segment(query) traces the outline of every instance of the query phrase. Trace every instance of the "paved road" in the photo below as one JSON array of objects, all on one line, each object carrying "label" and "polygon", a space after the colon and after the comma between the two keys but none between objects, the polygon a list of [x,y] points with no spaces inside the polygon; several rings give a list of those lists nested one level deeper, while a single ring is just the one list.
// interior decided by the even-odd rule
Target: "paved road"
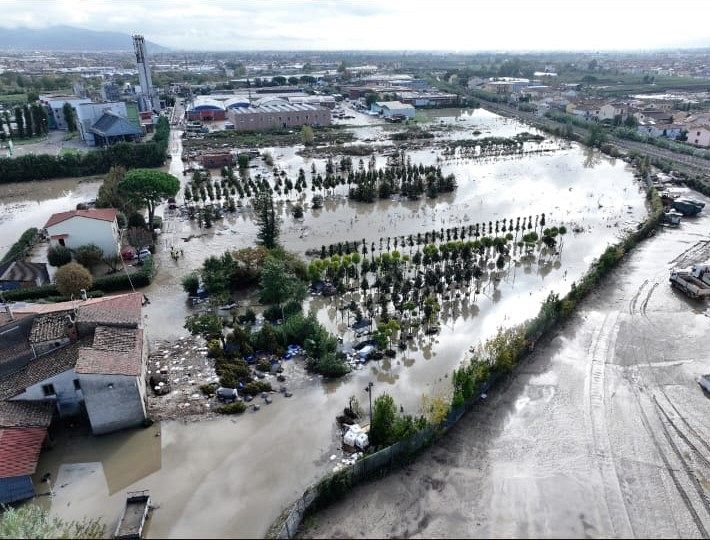
[{"label": "paved road", "polygon": [[485,403],[471,413],[438,444],[410,466],[383,479],[357,488],[346,500],[315,516],[306,536],[325,537],[710,537],[710,403],[694,380],[701,374],[710,372],[710,319],[705,315],[706,305],[690,301],[668,286],[668,268],[710,258],[709,215],[685,221],[679,230],[662,230],[639,247],[547,345],[540,347],[509,382],[491,394]]},{"label": "paved road", "polygon": [[[634,150],[653,157],[670,160],[695,172],[710,173],[710,160],[678,153],[649,144],[623,139],[612,136],[610,142],[619,147],[629,151]],[[502,115],[515,118],[537,127],[544,126],[551,128],[559,127],[563,124],[535,114],[522,111],[506,105],[491,103],[485,103],[485,108]],[[586,129],[571,125],[574,135],[585,138],[589,133]]]}]

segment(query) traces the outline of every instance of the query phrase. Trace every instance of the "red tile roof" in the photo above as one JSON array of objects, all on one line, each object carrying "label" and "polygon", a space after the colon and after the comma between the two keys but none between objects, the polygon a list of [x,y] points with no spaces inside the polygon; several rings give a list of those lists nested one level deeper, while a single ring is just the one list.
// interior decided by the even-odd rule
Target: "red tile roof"
[{"label": "red tile roof", "polygon": [[12,311],[19,317],[23,314],[37,314],[52,313],[74,309],[78,312],[77,318],[79,322],[136,327],[140,324],[143,298],[143,293],[137,292],[84,300],[76,300],[51,304],[39,304],[25,303],[20,305],[15,304]]},{"label": "red tile roof", "polygon": [[137,292],[82,301],[77,307],[77,322],[135,327],[139,325],[141,321],[141,317],[143,298],[143,293]]},{"label": "red tile roof", "polygon": [[82,217],[106,221],[115,221],[117,214],[117,210],[112,208],[106,208],[102,209],[75,210],[53,214],[49,219],[43,228],[47,228],[74,217]]},{"label": "red tile roof", "polygon": [[0,429],[0,478],[15,477],[29,475],[35,472],[41,450],[42,444],[46,436],[46,428],[10,428]]},{"label": "red tile roof", "polygon": [[141,374],[143,365],[143,333],[142,329],[122,328],[110,328],[99,326],[96,330],[92,347],[84,347],[79,350],[79,355],[74,372],[80,374],[92,374],[138,376]]}]

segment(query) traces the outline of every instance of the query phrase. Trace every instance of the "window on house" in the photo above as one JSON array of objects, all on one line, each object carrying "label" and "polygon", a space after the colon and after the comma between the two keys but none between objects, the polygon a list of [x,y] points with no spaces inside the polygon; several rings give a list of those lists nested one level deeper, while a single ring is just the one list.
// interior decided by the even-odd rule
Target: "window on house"
[{"label": "window on house", "polygon": [[42,389],[44,396],[51,396],[56,395],[55,389],[53,385],[54,384],[47,384],[42,386]]},{"label": "window on house", "polygon": [[58,239],[58,244],[61,246],[65,246],[65,240],[63,238],[59,238],[61,239]]},{"label": "window on house", "polygon": [[74,379],[73,381],[74,389],[77,390],[81,390],[81,386],[80,381],[79,379]]}]

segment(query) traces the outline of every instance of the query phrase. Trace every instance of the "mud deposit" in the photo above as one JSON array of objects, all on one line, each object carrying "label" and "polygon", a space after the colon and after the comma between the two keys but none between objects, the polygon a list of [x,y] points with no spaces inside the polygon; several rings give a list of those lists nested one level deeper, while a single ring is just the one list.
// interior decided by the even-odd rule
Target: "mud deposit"
[{"label": "mud deposit", "polygon": [[541,346],[510,380],[500,386],[477,411],[469,414],[431,451],[403,470],[354,490],[346,500],[317,515],[303,535],[313,537],[706,537],[710,528],[710,509],[707,502],[710,477],[710,404],[695,379],[710,370],[707,304],[689,300],[668,285],[668,272],[673,266],[708,260],[707,230],[710,216],[684,220],[679,230],[662,230],[641,245],[548,344]]},{"label": "mud deposit", "polygon": [[[440,334],[416,339],[414,347],[392,359],[373,362],[339,380],[330,382],[305,374],[296,363],[289,363],[291,399],[276,393],[272,404],[236,417],[221,417],[199,422],[165,421],[150,428],[99,438],[80,436],[42,456],[36,479],[51,470],[58,486],[51,504],[53,513],[70,519],[101,514],[110,531],[119,516],[126,490],[149,489],[158,507],[145,530],[148,537],[250,537],[263,535],[274,518],[312,482],[333,468],[332,456],[339,443],[334,418],[353,394],[365,403],[364,388],[373,381],[375,395],[387,391],[411,414],[419,414],[422,394],[447,394],[450,374],[472,345],[494,333],[498,327],[522,322],[536,313],[542,300],[553,290],[563,295],[598,255],[626,229],[635,227],[645,216],[644,196],[627,165],[577,147],[560,145],[550,153],[508,157],[473,159],[456,156],[441,162],[443,173],[455,172],[460,184],[455,194],[417,201],[379,200],[372,204],[352,202],[340,192],[329,198],[321,210],[308,210],[303,221],[292,220],[287,200],[282,203],[282,245],[298,253],[329,243],[364,238],[375,243],[381,237],[545,213],[550,224],[565,224],[570,231],[559,254],[545,263],[519,261],[472,302],[452,302],[442,307]],[[256,231],[248,207],[205,230],[167,210],[157,255],[158,275],[145,291],[152,303],[144,309],[146,331],[154,352],[185,336],[184,317],[191,312],[180,284],[181,277],[199,266],[206,256],[254,244]],[[478,128],[485,135],[508,136],[531,128],[483,111],[454,112],[440,119],[462,133],[445,132],[447,137],[460,138]],[[312,298],[305,307],[347,342],[352,336],[333,299]],[[322,172],[326,160],[299,157],[297,147],[270,149],[276,163],[294,179],[300,167],[309,172],[313,161]],[[359,521],[342,519],[338,531],[348,535],[371,533],[364,526],[389,507],[402,525],[401,508],[383,506]],[[170,170],[184,182],[180,136],[172,133]],[[538,432],[523,423],[526,448],[534,448],[537,440],[553,430],[553,421]],[[437,162],[437,150],[413,150],[412,161],[425,164]],[[515,463],[520,442],[507,441],[498,448]],[[381,126],[358,127],[358,137],[384,137]],[[487,448],[488,436],[477,434],[462,446]],[[573,417],[555,430],[571,435],[579,428]],[[194,395],[192,371],[180,399]],[[467,508],[491,499],[485,491],[480,497],[470,497]],[[171,245],[184,249],[184,256],[175,261],[169,256]],[[482,489],[474,479],[460,493]],[[115,471],[130,471],[121,482],[115,481]],[[541,400],[553,390],[536,389]],[[581,399],[576,395],[565,398],[577,406]],[[543,501],[529,492],[527,500]],[[578,482],[583,485],[587,478],[580,473]],[[510,470],[510,461],[504,461],[503,470]],[[426,497],[411,503],[425,505]],[[390,534],[386,528],[371,534]],[[550,466],[559,464],[550,456]]]}]

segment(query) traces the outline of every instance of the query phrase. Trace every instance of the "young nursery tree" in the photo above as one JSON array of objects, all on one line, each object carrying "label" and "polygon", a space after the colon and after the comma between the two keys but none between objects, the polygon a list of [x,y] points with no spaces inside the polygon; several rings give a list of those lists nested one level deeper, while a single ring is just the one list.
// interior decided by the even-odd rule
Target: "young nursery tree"
[{"label": "young nursery tree", "polygon": [[256,215],[255,220],[259,229],[257,236],[259,243],[269,249],[276,247],[278,241],[280,220],[275,211],[273,199],[270,192],[262,191],[255,195],[253,199],[253,204]]}]

